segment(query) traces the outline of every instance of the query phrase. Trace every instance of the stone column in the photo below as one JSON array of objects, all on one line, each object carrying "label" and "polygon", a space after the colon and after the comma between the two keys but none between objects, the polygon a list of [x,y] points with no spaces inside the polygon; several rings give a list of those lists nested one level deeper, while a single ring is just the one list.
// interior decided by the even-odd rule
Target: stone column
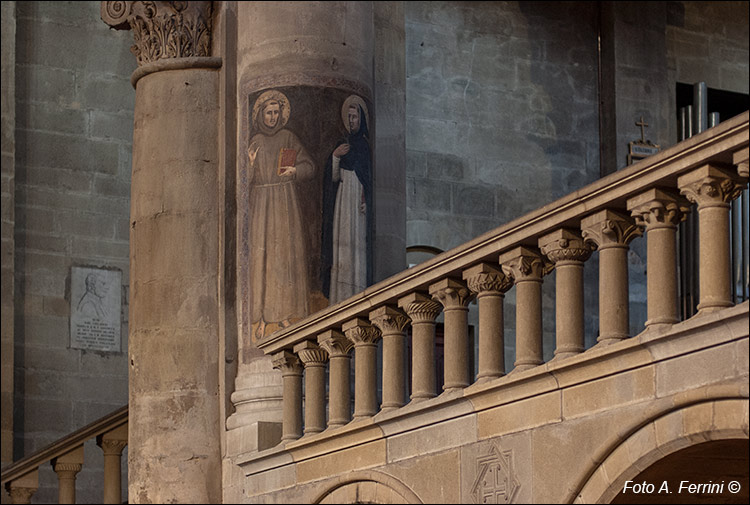
[{"label": "stone column", "polygon": [[404,367],[405,340],[404,329],[410,320],[401,310],[386,306],[369,313],[369,320],[381,331],[383,342],[382,376],[383,386],[383,396],[381,408],[385,411],[401,407],[405,404],[405,397],[406,387]]},{"label": "stone column", "polygon": [[288,351],[283,351],[274,355],[273,364],[275,368],[280,369],[282,373],[283,395],[283,410],[282,441],[299,439],[302,435],[302,364],[295,354]]},{"label": "stone column", "polygon": [[354,420],[373,416],[377,411],[376,389],[377,385],[377,341],[380,337],[380,331],[366,320],[361,318],[356,318],[343,325],[342,329],[347,338],[354,344],[355,354],[355,391]]},{"label": "stone column", "polygon": [[628,244],[634,238],[641,235],[642,231],[631,218],[610,210],[604,210],[582,219],[581,226],[583,239],[597,246],[599,253],[599,331],[598,342],[610,343],[629,337],[629,294],[628,271]]},{"label": "stone column", "polygon": [[38,480],[39,469],[37,468],[25,474],[19,478],[5,484],[5,488],[9,495],[13,504],[27,504],[31,503],[31,499],[38,489],[39,485]]},{"label": "stone column", "polygon": [[223,225],[219,217],[224,200],[219,201],[219,70],[222,60],[211,55],[211,2],[130,1],[126,2],[101,2],[101,15],[106,24],[117,29],[132,29],[134,36],[133,50],[139,65],[130,79],[136,89],[131,187],[129,356],[130,428],[129,453],[129,497],[130,501],[211,503],[221,501],[221,437],[223,422],[219,417],[219,338],[220,230]]},{"label": "stone column", "polygon": [[513,286],[512,279],[505,275],[499,268],[486,264],[480,264],[463,271],[463,277],[471,292],[477,296],[479,308],[479,333],[478,380],[486,380],[505,375],[503,301],[505,292]]},{"label": "stone column", "polygon": [[304,365],[305,381],[305,391],[304,404],[305,418],[304,435],[310,435],[323,431],[326,426],[326,408],[325,399],[326,395],[325,386],[325,372],[328,354],[313,341],[305,341],[295,345],[294,350]]},{"label": "stone column", "polygon": [[554,353],[556,358],[566,358],[584,351],[584,302],[583,279],[583,264],[589,257],[592,249],[586,244],[578,231],[562,228],[540,238],[539,243],[540,250],[555,264],[556,280],[556,348]]},{"label": "stone column", "polygon": [[460,389],[470,385],[469,359],[469,353],[474,351],[469,349],[468,334],[468,304],[473,300],[473,296],[464,283],[448,278],[428,286],[433,299],[441,303],[445,314],[444,375],[445,379],[443,390],[447,391]]},{"label": "stone column", "polygon": [[350,398],[350,361],[349,352],[353,346],[352,342],[341,333],[335,330],[329,330],[318,336],[318,345],[328,353],[330,365],[329,370],[329,413],[328,428],[342,426],[348,423],[351,419]]},{"label": "stone column", "polygon": [[699,285],[700,301],[697,308],[703,313],[719,310],[724,307],[732,306],[729,220],[730,202],[738,197],[745,185],[740,183],[738,175],[725,169],[712,165],[705,165],[678,178],[678,186],[681,193],[698,206],[699,234]]},{"label": "stone column", "polygon": [[82,445],[68,453],[53,459],[51,463],[58,478],[58,503],[63,504],[76,504],[76,495],[75,482],[77,473],[81,471],[84,461],[84,449]]},{"label": "stone column", "polygon": [[412,322],[412,389],[411,400],[415,402],[435,397],[436,393],[435,335],[435,320],[443,308],[440,304],[423,294],[419,293],[412,293],[399,299],[398,304],[406,313]]},{"label": "stone column", "polygon": [[664,190],[653,188],[627,201],[627,207],[639,226],[645,227],[647,244],[647,320],[645,324],[647,328],[657,325],[670,325],[678,322],[676,252],[676,234],[677,224],[684,219],[689,209],[688,202],[674,193]]},{"label": "stone column", "polygon": [[128,425],[127,423],[112,431],[104,434],[97,437],[97,444],[103,450],[104,463],[103,504],[114,504],[122,502],[121,475],[121,458],[123,449],[127,446],[128,440]]},{"label": "stone column", "polygon": [[542,277],[551,269],[551,265],[545,263],[544,258],[536,248],[518,247],[501,255],[499,261],[505,274],[513,279],[516,289],[516,360],[514,364],[514,371],[521,371],[535,367],[543,363],[542,338],[543,334],[542,317],[542,297],[541,293]]}]

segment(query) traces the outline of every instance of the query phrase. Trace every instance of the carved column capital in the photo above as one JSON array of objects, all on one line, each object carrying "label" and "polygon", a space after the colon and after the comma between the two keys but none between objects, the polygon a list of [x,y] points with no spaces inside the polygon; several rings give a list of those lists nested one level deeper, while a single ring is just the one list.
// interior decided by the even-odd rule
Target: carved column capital
[{"label": "carved column capital", "polygon": [[450,278],[446,278],[429,286],[429,291],[435,301],[439,301],[446,311],[460,309],[464,310],[468,308],[468,304],[474,299],[474,296],[464,283]]},{"label": "carved column capital", "polygon": [[652,188],[641,194],[628,200],[627,207],[638,226],[646,227],[646,231],[658,228],[675,228],[677,224],[685,219],[690,209],[689,202],[673,192],[656,188]]},{"label": "carved column capital", "polygon": [[513,286],[513,282],[512,278],[505,274],[502,269],[485,263],[473,266],[463,272],[463,279],[465,280],[470,291],[481,297],[488,294],[503,294]]},{"label": "carved column capital", "polygon": [[312,366],[325,366],[328,359],[328,353],[317,344],[308,340],[299,343],[294,346],[294,351],[297,355],[305,367]]},{"label": "carved column capital", "polygon": [[590,243],[600,249],[611,247],[625,247],[635,238],[642,235],[642,229],[636,225],[635,221],[630,217],[614,211],[608,210],[602,210],[583,219],[581,223],[582,237],[586,243]]},{"label": "carved column capital", "polygon": [[521,246],[501,254],[499,259],[503,272],[508,276],[512,278],[514,283],[525,281],[541,281],[542,277],[552,271],[554,267],[541,253],[539,249]]},{"label": "carved column capital", "polygon": [[563,262],[585,262],[590,256],[592,249],[590,245],[586,243],[580,233],[571,229],[562,228],[539,238],[539,245],[541,252],[549,258],[553,263],[557,264]]},{"label": "carved column capital", "polygon": [[9,487],[5,486],[9,494],[11,499],[11,503],[16,504],[26,504],[30,503],[33,495],[34,495],[38,488],[20,487]]},{"label": "carved column capital", "polygon": [[273,368],[280,369],[283,377],[297,375],[302,375],[302,365],[298,357],[292,352],[284,350],[274,355],[272,361]]},{"label": "carved column capital", "polygon": [[101,6],[101,19],[112,28],[123,30],[132,29],[135,43],[131,48],[136,57],[139,66],[162,59],[192,57],[206,57],[211,55],[211,21],[212,1],[102,1]]},{"label": "carved column capital", "polygon": [[342,326],[342,329],[347,338],[354,343],[355,347],[364,345],[369,346],[374,346],[381,335],[381,333],[379,329],[371,324],[368,320],[361,318],[356,318],[349,321]]},{"label": "carved column capital", "polygon": [[400,310],[387,306],[383,306],[369,313],[369,318],[373,325],[380,329],[382,335],[401,334],[406,326],[410,322],[410,318]]},{"label": "carved column capital", "polygon": [[412,293],[399,299],[398,304],[412,320],[412,324],[419,323],[434,323],[436,319],[442,310],[442,304],[425,295],[420,293]]},{"label": "carved column capital", "polygon": [[102,450],[104,455],[115,455],[119,456],[127,445],[127,440],[106,439],[102,439],[99,444]]},{"label": "carved column capital", "polygon": [[699,208],[720,206],[728,207],[730,202],[738,197],[745,186],[740,183],[738,176],[728,170],[712,165],[705,165],[678,178],[678,186],[682,194],[690,201],[698,204]]},{"label": "carved column capital", "polygon": [[318,336],[318,343],[321,348],[326,351],[331,358],[338,357],[348,357],[348,353],[353,348],[353,343],[341,332],[334,330],[328,330]]}]

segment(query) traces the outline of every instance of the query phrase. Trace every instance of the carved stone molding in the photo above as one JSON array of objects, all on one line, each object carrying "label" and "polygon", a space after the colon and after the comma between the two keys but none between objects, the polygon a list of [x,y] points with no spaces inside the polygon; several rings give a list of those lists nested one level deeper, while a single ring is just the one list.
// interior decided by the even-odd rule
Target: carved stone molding
[{"label": "carved stone molding", "polygon": [[635,238],[642,235],[642,230],[631,217],[622,214],[611,210],[603,210],[585,218],[581,221],[582,236],[585,242],[592,244],[600,249],[611,247],[625,247]]},{"label": "carved stone molding", "polygon": [[706,165],[678,178],[678,185],[681,193],[690,201],[698,204],[699,209],[714,206],[728,207],[730,202],[738,197],[744,188],[744,184],[741,184],[736,175],[729,171],[712,165]]},{"label": "carved stone molding", "polygon": [[356,318],[342,325],[342,329],[347,338],[354,343],[355,347],[365,345],[374,346],[381,335],[381,333],[379,329],[366,320],[361,318]]},{"label": "carved stone molding", "polygon": [[738,174],[741,178],[746,179],[750,176],[750,168],[748,160],[748,154],[749,150],[747,146],[746,148],[740,150],[733,153],[733,163],[737,168]]},{"label": "carved stone molding", "polygon": [[328,353],[317,344],[311,341],[306,340],[294,346],[294,350],[305,367],[312,366],[324,366],[328,359]]},{"label": "carved stone molding", "polygon": [[349,352],[353,347],[353,343],[340,332],[335,330],[329,330],[318,336],[318,343],[321,348],[326,351],[331,358],[344,356],[347,357]]},{"label": "carved stone molding", "polygon": [[677,224],[685,219],[690,209],[689,202],[683,198],[669,191],[654,188],[628,200],[627,205],[638,226],[645,227],[647,231],[658,228],[675,228]]},{"label": "carved stone molding", "polygon": [[412,320],[412,324],[427,323],[434,323],[435,320],[442,311],[442,305],[438,302],[427,296],[420,293],[412,293],[399,299],[398,304]]},{"label": "carved stone molding", "polygon": [[445,311],[460,309],[467,310],[469,304],[474,298],[474,296],[464,283],[448,278],[433,284],[429,286],[429,291],[435,301],[440,302]]},{"label": "carved stone molding", "polygon": [[469,290],[480,297],[489,294],[502,294],[509,290],[513,285],[513,280],[499,268],[483,263],[467,269],[463,273],[463,278],[467,283]]},{"label": "carved stone molding", "polygon": [[540,238],[539,243],[540,250],[551,261],[556,264],[563,262],[584,262],[590,257],[592,250],[591,245],[584,242],[583,237],[576,231],[568,229],[559,229]]},{"label": "carved stone molding", "polygon": [[396,334],[401,334],[406,326],[410,323],[410,318],[400,310],[386,306],[377,309],[369,314],[370,321],[385,335]]},{"label": "carved stone molding", "polygon": [[274,355],[272,362],[273,368],[280,369],[282,373],[282,376],[293,375],[302,375],[302,364],[298,357],[294,353],[287,351],[283,351]]},{"label": "carved stone molding", "polygon": [[212,1],[103,1],[101,5],[101,17],[104,22],[115,29],[132,29],[134,37],[134,45],[130,48],[136,57],[139,66],[162,59],[193,57],[208,57],[211,53],[211,21]]}]

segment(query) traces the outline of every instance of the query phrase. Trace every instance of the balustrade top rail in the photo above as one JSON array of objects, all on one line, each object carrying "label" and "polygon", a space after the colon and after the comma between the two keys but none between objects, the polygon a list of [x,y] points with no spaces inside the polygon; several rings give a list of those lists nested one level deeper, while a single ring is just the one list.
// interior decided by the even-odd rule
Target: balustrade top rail
[{"label": "balustrade top rail", "polygon": [[128,422],[128,404],[111,413],[79,429],[28,456],[18,460],[2,470],[1,482],[3,486],[7,483],[19,478],[29,472],[37,468],[44,463],[67,453],[91,439],[111,431]]},{"label": "balustrade top rail", "polygon": [[445,252],[422,264],[404,271],[374,285],[350,298],[316,313],[290,327],[266,337],[258,345],[267,355],[290,349],[301,341],[315,338],[324,331],[335,328],[356,317],[362,317],[377,307],[393,302],[400,297],[414,291],[426,291],[429,285],[446,277],[460,277],[463,269],[484,261],[497,262],[500,253],[519,246],[536,246],[538,237],[561,227],[578,227],[582,218],[602,209],[626,209],[626,200],[652,187],[675,186],[677,177],[692,169],[708,163],[732,167],[733,153],[748,146],[748,111],[633,165],[594,182],[581,189],[480,236],[469,242]]}]

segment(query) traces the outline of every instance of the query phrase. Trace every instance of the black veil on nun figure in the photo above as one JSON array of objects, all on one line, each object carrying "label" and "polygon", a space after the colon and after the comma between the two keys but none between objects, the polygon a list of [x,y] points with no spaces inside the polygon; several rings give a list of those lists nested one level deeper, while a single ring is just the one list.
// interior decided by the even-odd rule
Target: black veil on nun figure
[{"label": "black veil on nun figure", "polygon": [[[359,129],[352,133],[345,119],[344,123],[348,133],[345,137],[338,140],[327,160],[323,183],[323,203],[321,257],[321,278],[323,294],[330,300],[331,288],[331,277],[334,254],[334,213],[337,194],[341,186],[341,181],[333,181],[332,177],[333,165],[333,151],[343,144],[350,144],[349,152],[340,158],[339,166],[342,171],[353,171],[362,186],[365,200],[366,220],[366,284],[370,285],[372,281],[372,264],[371,257],[373,221],[372,157],[369,134],[368,116],[366,106],[360,97],[353,95],[346,100],[342,108],[342,120],[346,115],[350,106],[354,105],[358,108],[360,121]],[[330,301],[334,303],[341,300]]]}]

